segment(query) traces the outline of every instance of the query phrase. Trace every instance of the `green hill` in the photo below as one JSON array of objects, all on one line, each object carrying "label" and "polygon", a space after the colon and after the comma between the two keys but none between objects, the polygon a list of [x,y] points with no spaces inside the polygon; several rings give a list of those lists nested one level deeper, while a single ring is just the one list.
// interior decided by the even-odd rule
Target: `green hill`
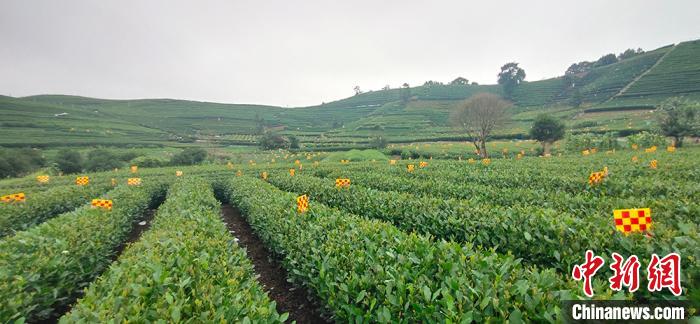
[{"label": "green hill", "polygon": [[[394,142],[462,138],[449,126],[449,115],[464,99],[481,92],[503,93],[499,85],[428,85],[410,88],[409,102],[401,102],[401,89],[371,91],[336,101],[310,107],[286,108],[272,106],[216,103],[166,99],[113,100],[60,95],[43,95],[20,98],[0,96],[0,112],[3,116],[0,126],[0,146],[130,145],[186,145],[195,141],[216,145],[255,144],[260,127],[272,129],[283,134],[298,136],[304,144],[322,147],[341,147],[367,143],[374,136],[382,135]],[[573,131],[631,131],[649,128],[651,124],[649,110],[668,97],[680,95],[700,100],[700,40],[667,46],[577,74],[571,86],[564,77],[522,83],[512,95],[511,122],[496,135],[504,137],[519,137],[524,135],[533,117],[544,110],[566,119]],[[583,103],[582,108],[573,108],[570,103],[575,93],[579,93]]]}]

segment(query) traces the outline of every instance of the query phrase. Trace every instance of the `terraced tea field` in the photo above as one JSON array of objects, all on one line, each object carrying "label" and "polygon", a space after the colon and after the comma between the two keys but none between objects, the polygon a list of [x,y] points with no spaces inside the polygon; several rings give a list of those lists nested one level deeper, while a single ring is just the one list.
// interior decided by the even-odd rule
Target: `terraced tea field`
[{"label": "terraced tea field", "polygon": [[[44,185],[31,178],[0,181],[0,194],[26,192],[26,202],[5,203],[0,209],[0,223],[4,224],[0,246],[0,317],[1,321],[120,322],[148,321],[185,322],[469,322],[473,321],[550,322],[561,320],[562,300],[586,299],[580,282],[571,277],[573,267],[582,263],[587,249],[606,259],[606,264],[593,279],[594,299],[676,299],[698,301],[699,255],[697,218],[700,213],[700,148],[683,148],[674,152],[634,150],[548,157],[504,155],[489,162],[447,155],[448,161],[421,157],[412,160],[351,162],[329,161],[325,155],[269,153],[247,163],[93,173],[88,186],[75,186],[75,176],[54,177]],[[637,255],[645,265],[653,254],[679,253],[682,293],[677,297],[668,290],[611,291],[607,279],[613,272],[607,266],[612,254]],[[651,230],[624,235],[615,228],[613,209],[651,208]],[[90,208],[89,199],[105,198],[113,201],[113,209]],[[601,184],[589,185],[589,173],[608,168]],[[308,210],[299,211],[297,197],[308,196]],[[126,186],[127,177],[141,177],[141,186]],[[349,187],[336,187],[336,179],[350,179]],[[438,146],[418,146],[419,151],[433,153]],[[646,289],[646,275],[642,270],[642,286]]]}]

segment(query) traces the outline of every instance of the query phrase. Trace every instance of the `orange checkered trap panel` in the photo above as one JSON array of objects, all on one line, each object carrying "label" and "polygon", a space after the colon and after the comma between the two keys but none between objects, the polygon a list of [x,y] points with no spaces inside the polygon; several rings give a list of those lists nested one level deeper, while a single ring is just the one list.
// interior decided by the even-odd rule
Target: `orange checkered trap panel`
[{"label": "orange checkered trap panel", "polygon": [[307,195],[304,195],[297,197],[296,202],[297,200],[297,210],[299,213],[303,213],[307,211],[308,210],[309,200],[308,196]]},{"label": "orange checkered trap panel", "polygon": [[85,176],[81,176],[83,177],[77,177],[76,180],[76,185],[88,185],[89,183],[89,177]]},{"label": "orange checkered trap panel", "polygon": [[339,188],[349,187],[351,183],[350,179],[346,178],[339,178],[335,180],[335,185],[338,189]]},{"label": "orange checkered trap panel", "polygon": [[113,205],[112,200],[100,199],[93,199],[91,202],[91,206],[94,208],[100,208],[104,209],[111,210]]},{"label": "orange checkered trap panel", "polygon": [[616,229],[624,233],[628,233],[640,231],[645,231],[650,229],[652,224],[650,208],[643,208],[639,209],[626,209],[614,210],[614,220]]},{"label": "orange checkered trap panel", "polygon": [[127,181],[127,185],[132,186],[142,185],[141,184],[141,178],[128,178]]},{"label": "orange checkered trap panel", "polygon": [[24,202],[26,197],[25,197],[24,193],[22,192],[8,195],[0,196],[0,201],[6,203],[20,202]]},{"label": "orange checkered trap panel", "polygon": [[589,185],[593,185],[598,184],[602,182],[605,176],[605,172],[603,171],[599,171],[601,172],[592,172],[589,177],[588,180]]}]

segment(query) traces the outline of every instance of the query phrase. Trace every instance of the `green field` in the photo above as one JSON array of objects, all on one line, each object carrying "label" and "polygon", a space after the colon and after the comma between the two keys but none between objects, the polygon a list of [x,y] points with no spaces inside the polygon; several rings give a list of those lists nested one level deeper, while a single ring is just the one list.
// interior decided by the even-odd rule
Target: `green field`
[{"label": "green field", "polygon": [[[0,241],[0,317],[1,321],[58,319],[62,322],[172,320],[280,323],[298,316],[279,309],[270,286],[262,287],[256,273],[265,269],[251,266],[250,244],[246,250],[238,242],[239,229],[230,232],[220,217],[221,204],[237,209],[269,253],[266,257],[279,259],[281,268],[273,272],[318,303],[319,318],[333,322],[363,321],[370,322],[554,321],[561,315],[560,300],[585,298],[580,283],[571,279],[571,267],[582,262],[588,248],[609,262],[612,252],[639,257],[644,267],[653,253],[664,255],[673,251],[682,255],[682,297],[674,297],[669,291],[647,292],[643,276],[641,289],[634,293],[611,291],[606,280],[613,272],[605,267],[593,279],[596,298],[626,299],[666,298],[698,300],[698,226],[700,183],[700,147],[681,148],[672,153],[661,148],[651,153],[630,149],[587,155],[565,153],[548,158],[533,156],[537,144],[531,141],[489,142],[489,150],[500,156],[489,164],[475,159],[471,144],[447,142],[392,144],[385,151],[354,151],[329,154],[276,152],[236,152],[251,159],[231,165],[215,164],[90,173],[90,185],[84,189],[73,184],[76,175],[55,176],[43,186],[32,177],[0,181],[0,193],[27,192],[27,202],[1,206],[0,221],[13,226]],[[651,207],[653,223],[650,236],[618,233],[613,220],[612,209]],[[111,211],[89,208],[85,197],[111,199],[115,205]],[[610,173],[600,185],[588,185],[588,174],[606,167]],[[130,235],[151,208],[152,225],[135,238]],[[303,194],[309,195],[309,210],[300,214],[295,199]],[[335,188],[336,178],[351,179],[350,188]],[[142,186],[125,186],[128,177],[142,177]],[[396,151],[417,153],[410,158],[391,155]],[[416,165],[413,172],[406,171],[409,164]],[[129,240],[123,251],[117,247]],[[656,170],[648,165],[656,159]],[[176,169],[185,174],[176,178]]]}]

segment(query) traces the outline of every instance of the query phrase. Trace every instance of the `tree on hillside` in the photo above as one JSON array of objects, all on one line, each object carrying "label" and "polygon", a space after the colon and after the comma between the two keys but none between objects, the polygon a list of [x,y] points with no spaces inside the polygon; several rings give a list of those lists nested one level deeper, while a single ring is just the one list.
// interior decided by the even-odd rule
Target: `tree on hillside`
[{"label": "tree on hillside", "polygon": [[462,105],[452,112],[451,119],[453,125],[465,132],[472,142],[481,157],[487,158],[486,142],[492,132],[503,124],[506,116],[506,111],[511,105],[511,103],[492,93],[479,93],[466,100]]},{"label": "tree on hillside", "polygon": [[572,94],[570,101],[571,105],[577,108],[578,108],[582,105],[583,101],[583,98],[579,88],[575,88]]},{"label": "tree on hillside", "polygon": [[617,56],[614,54],[610,53],[603,56],[593,64],[593,67],[597,67],[609,65],[617,62],[618,60]]},{"label": "tree on hillside", "polygon": [[289,147],[289,143],[288,143],[287,139],[279,135],[274,134],[267,132],[259,139],[259,146],[263,149],[267,150],[274,149],[285,148]]},{"label": "tree on hillside", "polygon": [[72,150],[67,149],[63,149],[58,152],[54,160],[56,164],[58,169],[64,173],[76,173],[82,171],[83,167],[83,161],[81,156],[79,152]]},{"label": "tree on hillside", "polygon": [[593,66],[593,62],[584,61],[580,61],[582,62],[574,63],[569,66],[565,72],[565,76],[570,75],[576,75],[588,72]]},{"label": "tree on hillside", "polygon": [[501,67],[501,71],[498,75],[498,83],[502,86],[507,97],[511,98],[513,90],[521,83],[522,83],[526,76],[525,72],[522,68],[518,67],[518,63],[512,62],[508,63]]},{"label": "tree on hillside", "polygon": [[535,119],[531,129],[530,130],[530,136],[541,143],[545,155],[550,154],[550,148],[552,143],[563,138],[565,134],[565,124],[560,120],[550,115],[544,114],[540,114]]},{"label": "tree on hillside", "polygon": [[359,85],[356,85],[353,89],[355,93],[355,95],[358,95],[362,93],[361,89],[360,89]]},{"label": "tree on hillside", "polygon": [[265,124],[264,120],[260,115],[256,113],[255,117],[255,121],[256,125],[255,134],[263,134],[265,129]]},{"label": "tree on hillside", "polygon": [[174,155],[171,159],[171,164],[176,165],[191,165],[198,164],[202,162],[206,159],[208,155],[207,151],[201,148],[187,148],[182,151]]},{"label": "tree on hillside", "polygon": [[381,136],[377,136],[373,138],[372,138],[369,144],[371,148],[381,149],[386,148],[387,144],[387,141],[385,137]]},{"label": "tree on hillside", "polygon": [[424,83],[424,86],[430,86],[443,85],[443,83],[438,81],[429,80]]},{"label": "tree on hillside", "polygon": [[450,82],[450,85],[467,85],[469,84],[469,80],[465,78],[461,77],[457,77],[457,78]]},{"label": "tree on hillside", "polygon": [[410,87],[408,83],[404,83],[401,88],[400,93],[400,97],[403,102],[406,103],[410,100],[411,95],[411,91]]},{"label": "tree on hillside", "polygon": [[697,103],[692,104],[677,97],[673,97],[666,100],[660,104],[657,108],[659,114],[658,121],[658,125],[664,135],[668,136],[673,138],[673,146],[681,147],[683,142],[683,138],[687,136],[697,136],[700,131],[700,125],[697,124],[700,122],[700,105]]},{"label": "tree on hillside", "polygon": [[87,157],[85,163],[85,169],[88,171],[105,171],[112,170],[115,168],[119,168],[123,163],[118,156],[111,151],[104,149],[96,149],[88,152]]},{"label": "tree on hillside", "polygon": [[297,149],[300,147],[300,143],[298,138],[297,137],[292,135],[288,137],[289,143],[289,148],[292,149]]},{"label": "tree on hillside", "polygon": [[636,50],[630,48],[621,53],[617,56],[618,60],[622,60],[630,58],[636,56],[636,55],[644,53],[644,51],[640,48],[636,49]]}]

